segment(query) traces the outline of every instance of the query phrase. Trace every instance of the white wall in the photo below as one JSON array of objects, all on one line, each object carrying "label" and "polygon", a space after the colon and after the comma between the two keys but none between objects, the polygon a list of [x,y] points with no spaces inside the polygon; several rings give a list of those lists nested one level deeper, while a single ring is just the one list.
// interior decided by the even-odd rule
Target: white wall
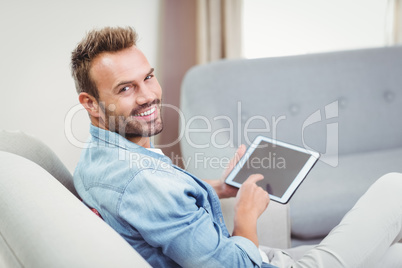
[{"label": "white wall", "polygon": [[244,31],[243,40],[245,57],[250,58],[282,56],[320,52],[384,46],[389,40],[390,22],[392,11],[389,0],[377,0],[373,1],[361,0],[284,0],[245,0],[244,5],[244,19],[243,23]]},{"label": "white wall", "polygon": [[[74,169],[82,150],[70,142],[65,133],[65,119],[78,104],[77,96],[69,68],[71,52],[87,31],[95,27],[110,26],[133,26],[139,34],[140,38],[138,45],[143,51],[152,65],[157,67],[159,36],[160,32],[159,27],[160,0],[116,0],[112,1],[100,0],[72,0],[66,1],[36,0],[10,1],[0,0],[0,102],[0,129],[13,130],[21,130],[40,139],[52,148],[65,164],[70,171]],[[85,141],[88,136],[89,120],[86,113],[82,110],[74,115],[68,125],[72,126],[74,137],[80,141]]]}]

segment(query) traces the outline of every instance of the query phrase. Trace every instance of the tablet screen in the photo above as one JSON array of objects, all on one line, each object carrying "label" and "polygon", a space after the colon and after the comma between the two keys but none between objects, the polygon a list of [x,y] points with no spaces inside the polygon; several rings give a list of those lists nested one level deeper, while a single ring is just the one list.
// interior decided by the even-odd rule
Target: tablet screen
[{"label": "tablet screen", "polygon": [[316,162],[318,158],[318,154],[293,145],[286,144],[281,142],[276,142],[264,137],[258,137],[247,151],[244,157],[241,159],[227,179],[227,183],[239,187],[250,175],[258,173],[263,175],[264,179],[256,183],[267,191],[271,196],[273,200],[286,203],[313,166]]},{"label": "tablet screen", "polygon": [[241,184],[251,175],[257,173],[264,175],[264,180],[258,182],[257,184],[267,191],[270,194],[280,197],[283,195],[310,157],[311,155],[269,143],[263,140],[258,147],[254,150],[239,172],[233,180]]}]

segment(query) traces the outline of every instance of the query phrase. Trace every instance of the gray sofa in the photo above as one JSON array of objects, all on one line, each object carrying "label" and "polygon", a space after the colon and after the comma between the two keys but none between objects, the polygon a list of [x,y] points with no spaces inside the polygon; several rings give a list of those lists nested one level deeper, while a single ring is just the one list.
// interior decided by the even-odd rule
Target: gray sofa
[{"label": "gray sofa", "polygon": [[148,263],[117,233],[83,204],[76,195],[72,182],[72,176],[50,148],[38,139],[20,132],[0,131],[0,267],[12,268],[17,267],[32,267],[36,268],[51,267],[106,267],[150,267]]},{"label": "gray sofa", "polygon": [[[180,129],[183,160],[187,169],[201,178],[219,178],[222,172],[224,164],[240,143],[248,144],[256,135],[260,134],[318,151],[322,154],[321,159],[300,187],[288,205],[274,205],[284,216],[290,208],[290,219],[292,244],[286,243],[280,247],[317,243],[337,224],[356,201],[377,178],[388,172],[402,172],[402,47],[397,47],[378,48],[284,57],[247,60],[224,60],[194,67],[186,75],[182,84]],[[269,222],[278,217],[274,213],[266,213],[261,220]],[[280,224],[289,225],[288,219],[282,219]],[[228,222],[232,215],[226,215]],[[261,228],[273,228],[269,225]],[[271,239],[268,234],[267,241]]]}]

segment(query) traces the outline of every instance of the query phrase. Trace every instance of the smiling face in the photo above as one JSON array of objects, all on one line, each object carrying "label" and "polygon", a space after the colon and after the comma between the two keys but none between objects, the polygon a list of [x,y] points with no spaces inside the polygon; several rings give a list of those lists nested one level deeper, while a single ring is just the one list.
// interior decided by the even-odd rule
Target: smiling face
[{"label": "smiling face", "polygon": [[[142,146],[149,147],[149,137],[162,132],[161,106],[162,90],[157,80],[154,76],[154,70],[150,65],[143,53],[133,45],[132,47],[116,52],[105,52],[96,57],[91,64],[90,75],[92,79],[95,83],[99,93],[99,99],[90,98],[95,103],[91,106],[96,108],[96,112],[92,112],[87,108],[91,115],[91,120],[94,125],[108,130],[116,132],[130,140]],[[80,97],[81,104],[85,98],[93,97],[81,92]]]}]

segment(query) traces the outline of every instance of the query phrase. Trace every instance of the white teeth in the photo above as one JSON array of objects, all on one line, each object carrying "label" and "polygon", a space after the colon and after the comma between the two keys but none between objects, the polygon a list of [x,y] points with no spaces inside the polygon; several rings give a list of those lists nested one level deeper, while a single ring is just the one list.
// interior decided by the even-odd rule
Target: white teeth
[{"label": "white teeth", "polygon": [[146,116],[151,114],[155,112],[156,108],[154,106],[153,108],[145,112],[138,114],[134,115],[137,116]]}]

